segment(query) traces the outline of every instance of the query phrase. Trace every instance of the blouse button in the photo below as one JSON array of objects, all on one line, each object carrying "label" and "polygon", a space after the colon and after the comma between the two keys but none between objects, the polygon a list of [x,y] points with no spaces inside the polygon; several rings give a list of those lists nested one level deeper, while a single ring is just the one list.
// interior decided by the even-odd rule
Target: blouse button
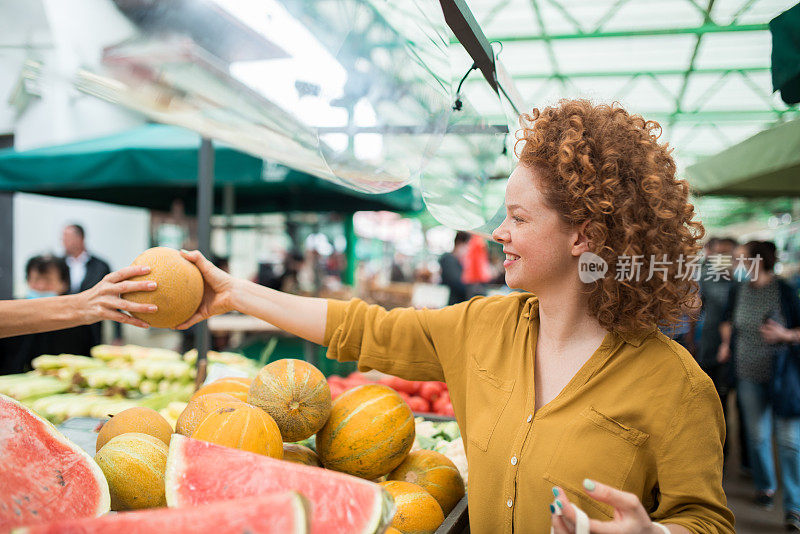
[{"label": "blouse button", "polygon": [[527,418],[527,423],[530,423],[532,420],[532,415],[529,415]]},{"label": "blouse button", "polygon": [[511,459],[511,464],[513,465],[517,465],[518,461],[517,457],[515,456],[514,455]]},{"label": "blouse button", "polygon": [[513,506],[513,502],[512,499],[508,499],[507,504],[506,502],[507,506],[507,507],[511,508]]}]

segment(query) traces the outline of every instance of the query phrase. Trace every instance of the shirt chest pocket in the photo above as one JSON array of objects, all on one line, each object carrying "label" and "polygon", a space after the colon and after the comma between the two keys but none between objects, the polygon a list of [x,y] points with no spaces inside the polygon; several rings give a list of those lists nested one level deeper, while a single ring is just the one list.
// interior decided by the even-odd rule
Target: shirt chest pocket
[{"label": "shirt chest pocket", "polygon": [[470,444],[485,452],[488,448],[490,440],[509,401],[514,385],[515,379],[506,380],[500,379],[487,370],[481,367],[474,357],[470,357],[466,392],[467,436]]},{"label": "shirt chest pocket", "polygon": [[569,492],[570,499],[577,498],[579,505],[589,513],[588,505],[609,518],[613,517],[613,508],[586,497],[582,487],[582,481],[588,477],[618,489],[625,489],[626,482],[638,456],[642,453],[642,447],[649,438],[649,434],[623,424],[591,407],[582,411],[578,418],[567,425],[557,446],[552,455],[544,476],[552,484],[560,486]]}]

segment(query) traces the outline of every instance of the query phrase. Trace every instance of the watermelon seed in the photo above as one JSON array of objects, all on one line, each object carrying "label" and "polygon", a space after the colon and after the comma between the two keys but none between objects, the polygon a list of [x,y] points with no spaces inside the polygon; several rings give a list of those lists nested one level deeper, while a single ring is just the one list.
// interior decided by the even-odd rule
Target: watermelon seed
[{"label": "watermelon seed", "polygon": [[21,511],[17,508],[15,506],[14,511],[14,513],[19,516],[23,515],[22,514]]},{"label": "watermelon seed", "polygon": [[23,498],[25,501],[30,502],[30,497],[28,495],[24,495]]},{"label": "watermelon seed", "polygon": [[30,513],[33,515],[38,516],[38,511],[36,510],[30,510]]},{"label": "watermelon seed", "polygon": [[56,469],[56,475],[59,485],[63,487],[66,485],[62,473],[60,469]]}]

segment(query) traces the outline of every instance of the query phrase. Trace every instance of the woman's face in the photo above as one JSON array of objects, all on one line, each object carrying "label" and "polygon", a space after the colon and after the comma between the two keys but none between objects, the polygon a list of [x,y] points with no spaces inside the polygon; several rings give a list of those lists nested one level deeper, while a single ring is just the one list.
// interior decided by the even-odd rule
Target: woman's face
[{"label": "woman's face", "polygon": [[536,175],[538,171],[534,169],[518,166],[510,176],[507,186],[505,199],[506,209],[506,217],[502,223],[492,234],[494,240],[502,244],[506,259],[504,263],[506,282],[510,288],[521,289],[538,294],[544,289],[552,286],[554,281],[562,281],[565,276],[578,276],[577,265],[573,253],[573,245],[578,233],[570,230],[560,218],[556,211],[546,205],[537,185]]}]

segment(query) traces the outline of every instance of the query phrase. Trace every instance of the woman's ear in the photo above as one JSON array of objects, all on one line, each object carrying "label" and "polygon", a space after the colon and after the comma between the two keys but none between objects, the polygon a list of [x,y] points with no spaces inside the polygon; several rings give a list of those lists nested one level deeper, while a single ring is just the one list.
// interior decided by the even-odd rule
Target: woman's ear
[{"label": "woman's ear", "polygon": [[575,229],[571,252],[574,257],[579,257],[584,253],[590,251],[590,242],[586,232],[589,221],[587,220]]}]

